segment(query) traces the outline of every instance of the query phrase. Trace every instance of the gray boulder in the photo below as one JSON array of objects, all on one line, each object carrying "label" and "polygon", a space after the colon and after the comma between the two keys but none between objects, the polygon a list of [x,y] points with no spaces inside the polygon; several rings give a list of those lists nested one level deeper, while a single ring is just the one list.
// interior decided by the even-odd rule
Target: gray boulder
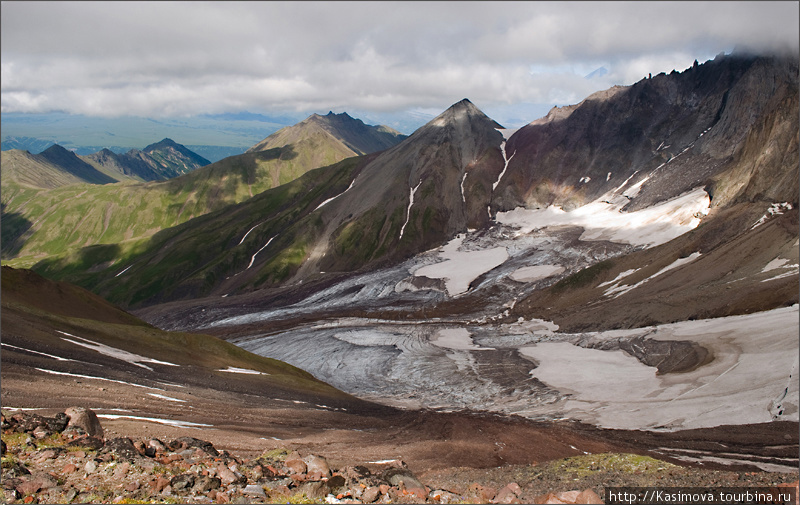
[{"label": "gray boulder", "polygon": [[104,435],[103,429],[97,415],[90,409],[82,407],[70,407],[63,412],[69,419],[67,426],[65,431],[73,430],[85,433],[92,437],[103,439]]}]

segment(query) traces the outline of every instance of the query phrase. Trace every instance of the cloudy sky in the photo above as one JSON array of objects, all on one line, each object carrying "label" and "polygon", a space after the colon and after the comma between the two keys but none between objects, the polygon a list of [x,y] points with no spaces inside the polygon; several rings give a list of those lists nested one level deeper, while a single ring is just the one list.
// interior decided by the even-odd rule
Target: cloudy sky
[{"label": "cloudy sky", "polygon": [[[580,101],[592,92],[618,84],[631,84],[651,73],[682,71],[697,59],[702,62],[741,46],[760,51],[783,49],[798,51],[798,2],[341,2],[37,2],[2,1],[2,113],[62,111],[97,116],[171,117],[209,113],[248,111],[261,113],[351,111],[379,114],[407,112],[437,113],[466,96],[485,111],[509,117]],[[587,80],[585,76],[602,66],[608,73]]]}]

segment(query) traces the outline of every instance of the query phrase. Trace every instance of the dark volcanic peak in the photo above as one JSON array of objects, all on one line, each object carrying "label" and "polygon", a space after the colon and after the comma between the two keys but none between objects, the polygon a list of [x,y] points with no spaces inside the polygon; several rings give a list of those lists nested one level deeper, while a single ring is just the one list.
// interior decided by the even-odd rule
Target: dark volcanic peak
[{"label": "dark volcanic peak", "polygon": [[57,144],[55,144],[38,155],[38,157],[86,182],[97,184],[104,184],[117,182],[118,181],[102,173],[81,159],[73,152],[68,150]]},{"label": "dark volcanic peak", "polygon": [[151,144],[142,149],[147,152],[160,148],[164,148],[171,147],[175,148],[184,147],[169,138],[165,138],[160,141],[156,143]]}]

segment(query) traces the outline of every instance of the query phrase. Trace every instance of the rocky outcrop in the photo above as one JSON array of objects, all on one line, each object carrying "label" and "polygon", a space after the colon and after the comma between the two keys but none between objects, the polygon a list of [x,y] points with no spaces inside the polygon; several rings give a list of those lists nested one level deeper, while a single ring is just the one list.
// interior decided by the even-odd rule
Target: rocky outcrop
[{"label": "rocky outcrop", "polygon": [[796,59],[778,57],[762,57],[734,54],[718,58],[682,71],[656,75],[626,87],[618,87],[589,97],[578,105],[555,111],[521,129],[508,140],[507,152],[515,154],[493,197],[492,210],[511,210],[517,206],[534,207],[561,205],[568,211],[605,195],[625,193],[631,201],[628,211],[644,208],[699,186],[707,186],[712,193],[712,206],[725,205],[743,192],[750,197],[779,198],[793,203],[797,197],[797,120],[798,71]]}]

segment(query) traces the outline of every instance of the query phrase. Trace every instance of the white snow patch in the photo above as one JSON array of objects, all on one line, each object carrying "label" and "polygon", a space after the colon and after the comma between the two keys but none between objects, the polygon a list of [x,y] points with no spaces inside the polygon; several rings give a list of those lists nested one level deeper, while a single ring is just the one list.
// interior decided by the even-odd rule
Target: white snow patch
[{"label": "white snow patch", "polygon": [[648,175],[635,184],[625,191],[623,192],[623,196],[627,197],[628,199],[632,199],[637,196],[640,191],[643,184],[649,180],[651,176]]},{"label": "white snow patch", "polygon": [[607,175],[606,182],[608,182],[610,180],[612,173],[613,172],[608,172]]},{"label": "white snow patch", "polygon": [[536,266],[522,267],[510,274],[510,278],[519,282],[535,282],[535,281],[559,274],[565,270],[561,265],[537,265]]},{"label": "white snow patch", "polygon": [[259,249],[256,253],[252,255],[251,260],[248,266],[245,270],[251,268],[254,263],[256,256],[268,246],[277,236],[276,234],[275,236],[271,237],[263,247]]},{"label": "white snow patch", "polygon": [[132,386],[155,390],[164,391],[163,389],[151,387],[133,383],[117,380],[100,377],[77,374],[66,372],[61,372],[47,369],[37,368],[35,369],[39,371],[56,375],[60,375],[81,378],[99,380],[106,381]]},{"label": "white snow patch", "polygon": [[348,192],[353,186],[355,181],[355,179],[354,179],[346,190],[341,193],[340,194],[326,200],[319,204],[314,210],[315,211],[319,209],[328,203]]},{"label": "white snow patch", "polygon": [[762,273],[770,271],[779,268],[788,268],[794,265],[783,266],[791,260],[788,259],[776,258],[771,261],[763,268]]},{"label": "white snow patch", "polygon": [[124,361],[129,363],[152,371],[153,369],[141,363],[152,363],[173,366],[180,366],[176,364],[146,357],[102,344],[58,330],[57,332],[82,341],[80,342],[69,338],[61,337],[64,340],[83,347],[88,348],[107,356]]},{"label": "white snow patch", "polygon": [[148,393],[149,396],[151,396],[169,401],[186,403],[186,401],[184,400],[179,399],[159,394],[153,393]]},{"label": "white snow patch", "polygon": [[229,366],[225,369],[220,369],[216,371],[227,372],[244,374],[263,375],[270,375],[270,374],[249,369],[240,368]]},{"label": "white snow patch", "polygon": [[466,170],[462,178],[460,186],[461,190],[462,200],[463,203],[466,203],[465,196],[464,187],[464,183],[467,177],[468,173]]},{"label": "white snow patch", "polygon": [[799,275],[797,274],[800,273],[800,265],[794,264],[796,265],[788,265],[783,268],[792,268],[792,270],[787,272],[782,273],[767,279],[760,281],[763,282],[767,282],[795,275]]},{"label": "white snow patch", "polygon": [[786,211],[792,209],[792,205],[787,202],[781,203],[774,203],[768,208],[766,213],[751,227],[751,230],[756,228],[768,220],[772,217],[783,214],[785,210]]},{"label": "white snow patch", "polygon": [[622,272],[616,277],[610,281],[605,282],[598,285],[598,287],[602,287],[604,286],[613,284],[618,281],[632,274],[639,270],[640,269],[631,269]]},{"label": "white snow patch", "polygon": [[660,204],[634,212],[621,212],[622,205],[597,200],[570,212],[563,211],[560,207],[552,206],[542,209],[525,209],[521,207],[507,212],[497,212],[497,222],[519,228],[519,234],[526,234],[536,229],[552,226],[567,225],[584,227],[584,232],[579,239],[586,241],[595,240],[609,240],[614,242],[651,247],[665,243],[699,226],[700,216],[708,214],[710,202],[708,195],[701,187]]},{"label": "white snow patch", "polygon": [[701,252],[695,252],[687,257],[678,259],[649,277],[633,285],[626,285],[620,286],[616,284],[609,288],[604,292],[604,296],[608,296],[615,293],[615,298],[620,296],[625,293],[640,286],[658,276],[672,269],[682,266],[695,260],[701,256]]},{"label": "white snow patch", "polygon": [[475,344],[469,331],[465,328],[449,328],[437,331],[435,338],[431,340],[431,343],[437,346],[449,349],[458,350],[496,350],[493,348],[480,346]]},{"label": "white snow patch", "polygon": [[579,183],[587,183],[591,181],[591,178],[588,176],[583,176],[579,181]]},{"label": "white snow patch", "polygon": [[403,233],[404,235],[404,230],[409,221],[410,217],[410,212],[413,205],[414,199],[414,195],[417,190],[421,184],[421,179],[416,187],[410,188],[410,199],[407,211],[407,216],[405,221],[402,227],[400,232],[399,239],[402,239]]},{"label": "white snow patch", "polygon": [[142,421],[147,421],[182,428],[207,427],[211,427],[214,425],[207,424],[184,421],[148,417],[144,417],[127,415],[105,414],[97,414],[97,417],[111,420],[122,419],[130,419]]},{"label": "white snow patch", "polygon": [[[798,421],[798,388],[797,357],[800,328],[798,324],[798,304],[791,307],[740,316],[684,322],[636,330],[658,340],[689,340],[705,347],[713,354],[714,360],[691,371],[656,375],[656,369],[645,365],[623,352],[581,348],[565,342],[548,342],[521,348],[521,353],[534,359],[540,364],[531,374],[548,385],[570,395],[552,406],[553,411],[604,427],[622,429],[676,430],[719,426],[733,422],[740,424],[769,422],[776,419]],[[593,333],[597,340],[617,338],[620,331]],[[773,412],[775,399],[780,399],[781,411]]]},{"label": "white snow patch", "polygon": [[259,224],[263,224],[263,222],[261,223],[259,223],[252,227],[242,238],[238,245],[241,245],[249,234],[257,227],[261,225]]},{"label": "white snow patch", "polygon": [[122,275],[130,269],[133,265],[131,265],[129,266],[120,272],[116,275],[114,276],[117,277],[118,277]]},{"label": "white snow patch", "polygon": [[480,275],[491,270],[506,261],[509,256],[505,247],[498,247],[486,250],[470,251],[458,251],[464,239],[464,235],[459,235],[448,243],[439,254],[439,258],[445,259],[445,261],[425,266],[415,271],[413,275],[444,279],[447,291],[452,296],[466,292],[469,288],[469,284]]},{"label": "white snow patch", "polygon": [[45,353],[24,348],[15,346],[10,344],[0,342],[0,346],[23,351],[52,358],[61,361],[76,361],[76,360],[65,358],[58,356]]}]

